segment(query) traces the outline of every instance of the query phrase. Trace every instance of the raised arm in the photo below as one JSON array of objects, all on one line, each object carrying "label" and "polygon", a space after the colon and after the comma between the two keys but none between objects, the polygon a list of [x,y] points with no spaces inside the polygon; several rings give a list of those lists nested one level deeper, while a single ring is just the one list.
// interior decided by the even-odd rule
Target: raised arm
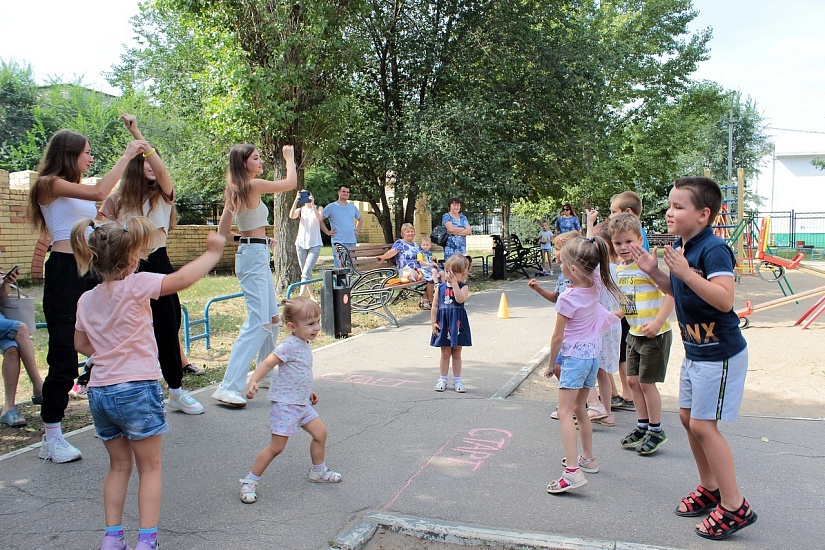
[{"label": "raised arm", "polygon": [[143,140],[135,140],[128,144],[123,154],[109,172],[94,185],[82,185],[59,178],[54,178],[51,184],[50,191],[53,196],[95,201],[102,201],[106,199],[121,176],[129,161],[137,155],[145,152],[151,147]]},{"label": "raised arm", "polygon": [[[165,165],[160,157],[156,152],[154,148],[150,147],[144,153],[145,160],[151,167],[157,179],[157,183],[169,201],[174,200],[174,187]],[[127,129],[136,140],[146,141],[142,135],[138,127],[135,115],[122,112],[120,117]]]},{"label": "raised arm", "polygon": [[161,295],[167,295],[175,293],[191,286],[203,277],[220,261],[226,240],[223,235],[211,231],[207,234],[206,243],[207,250],[200,256],[164,278],[161,289]]},{"label": "raised arm", "polygon": [[285,145],[282,150],[286,166],[286,175],[285,179],[272,181],[260,179],[253,179],[250,183],[251,189],[254,193],[261,194],[277,193],[297,188],[297,171],[294,159],[294,149],[292,145]]}]

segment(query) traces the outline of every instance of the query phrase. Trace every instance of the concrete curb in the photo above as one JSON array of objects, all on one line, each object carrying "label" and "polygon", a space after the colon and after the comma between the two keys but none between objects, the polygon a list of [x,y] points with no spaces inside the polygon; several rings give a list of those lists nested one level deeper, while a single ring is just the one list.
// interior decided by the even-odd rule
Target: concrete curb
[{"label": "concrete curb", "polygon": [[392,531],[434,541],[464,545],[490,544],[496,546],[504,545],[526,549],[591,550],[671,550],[666,547],[593,539],[568,537],[546,533],[528,532],[452,522],[401,514],[394,514],[378,511],[366,511],[350,528],[336,538],[331,550],[361,550],[375,534],[380,526]]}]

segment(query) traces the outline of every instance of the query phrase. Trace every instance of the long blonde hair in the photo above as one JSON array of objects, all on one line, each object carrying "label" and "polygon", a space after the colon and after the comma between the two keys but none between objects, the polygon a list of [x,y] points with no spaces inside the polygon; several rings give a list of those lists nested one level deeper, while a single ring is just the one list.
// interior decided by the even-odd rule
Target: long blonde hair
[{"label": "long blonde hair", "polygon": [[249,173],[246,167],[246,162],[256,149],[256,147],[250,144],[239,144],[232,147],[229,154],[229,165],[226,178],[225,198],[225,202],[231,212],[236,215],[248,209],[248,202],[251,190]]},{"label": "long blonde hair", "polygon": [[53,197],[51,190],[51,183],[57,178],[80,184],[82,173],[77,163],[78,157],[84,150],[88,142],[86,137],[78,133],[68,130],[60,130],[51,137],[37,168],[38,178],[30,190],[27,211],[27,217],[32,226],[41,233],[45,233],[47,229],[40,205],[51,201]]},{"label": "long blonde hair", "polygon": [[[101,277],[104,282],[119,280],[123,279],[137,268],[138,260],[147,256],[153,245],[157,229],[147,217],[137,216],[122,222],[110,221],[96,223],[91,219],[83,219],[74,225],[71,234],[71,246],[78,265],[78,271],[81,276],[91,271]],[[93,228],[87,240],[86,234],[89,227]]]},{"label": "long blonde hair", "polygon": [[602,284],[620,303],[624,303],[626,299],[613,280],[610,271],[610,249],[608,243],[600,235],[590,239],[583,237],[577,237],[566,242],[561,249],[560,256],[562,262],[568,266],[576,265],[587,275],[591,276],[598,266]]}]

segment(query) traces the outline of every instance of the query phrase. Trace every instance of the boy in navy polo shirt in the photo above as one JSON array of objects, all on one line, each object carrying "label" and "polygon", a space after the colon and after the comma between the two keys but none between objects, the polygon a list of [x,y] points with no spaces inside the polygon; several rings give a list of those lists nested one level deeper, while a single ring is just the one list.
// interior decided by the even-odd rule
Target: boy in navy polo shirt
[{"label": "boy in navy polo shirt", "polygon": [[659,269],[655,247],[651,254],[638,245],[633,246],[633,256],[639,267],[653,278],[663,292],[673,295],[686,356],[681,368],[679,405],[681,421],[686,431],[699,474],[700,486],[683,499],[676,511],[677,515],[695,517],[710,512],[709,517],[696,526],[697,535],[711,539],[722,539],[756,521],[757,517],[739,491],[731,448],[716,426],[719,420],[732,421],[736,419],[742,399],[747,368],[747,344],[740,332],[737,315],[733,312],[736,257],[724,241],[714,235],[710,226],[721,208],[722,194],[717,184],[708,177],[679,178],[670,192],[666,217],[668,233],[679,236],[674,245],[664,247],[664,260],[671,275]]}]

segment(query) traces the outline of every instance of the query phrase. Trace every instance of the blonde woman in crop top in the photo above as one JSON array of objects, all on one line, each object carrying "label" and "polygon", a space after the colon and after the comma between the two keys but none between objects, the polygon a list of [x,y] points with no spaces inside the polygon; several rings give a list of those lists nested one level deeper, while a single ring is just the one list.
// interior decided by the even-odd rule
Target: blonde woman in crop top
[{"label": "blonde woman in crop top", "polygon": [[243,293],[247,311],[247,317],[232,348],[224,378],[212,397],[225,405],[242,408],[247,402],[243,394],[251,361],[257,356],[257,361],[261,362],[274,350],[279,330],[279,319],[273,278],[270,269],[270,244],[266,232],[268,210],[261,198],[262,194],[277,193],[293,189],[298,185],[293,146],[283,146],[283,154],[286,166],[286,179],[270,181],[257,178],[263,171],[263,162],[257,149],[251,145],[235,145],[230,151],[224,208],[218,227],[219,233],[229,236],[233,218],[241,234],[235,264],[235,270]]},{"label": "blonde woman in crop top", "polygon": [[70,243],[70,235],[73,225],[81,219],[96,217],[96,201],[102,201],[108,196],[130,160],[141,153],[147,154],[151,149],[146,141],[138,139],[129,143],[121,157],[107,174],[95,185],[81,185],[81,174],[88,172],[93,162],[90,143],[82,134],[62,129],[52,136],[38,165],[38,177],[30,192],[28,208],[29,220],[38,232],[50,235],[52,243],[51,253],[45,265],[45,281],[43,299],[43,308],[49,334],[48,373],[44,381],[41,417],[45,425],[44,442],[40,450],[40,457],[57,463],[70,462],[81,458],[81,452],[63,438],[61,423],[69,400],[69,393],[78,374],[78,355],[73,345],[77,303],[81,294],[94,287],[97,281],[91,277],[80,277]]},{"label": "blonde woman in crop top", "polygon": [[[137,216],[145,216],[157,227],[155,249],[146,259],[139,262],[138,271],[169,275],[175,271],[169,259],[166,247],[168,232],[175,227],[177,215],[174,203],[174,187],[160,155],[156,152],[145,156],[139,155],[131,160],[125,169],[118,189],[107,198],[100,210],[100,217],[123,222]],[[171,293],[149,301],[153,318],[153,330],[158,348],[158,357],[163,377],[169,387],[170,395],[168,405],[170,409],[193,415],[204,413],[203,406],[182,387],[184,365],[179,337],[181,322],[181,308],[178,293]],[[124,113],[122,117],[127,129],[137,139],[143,139],[134,115]]]}]

